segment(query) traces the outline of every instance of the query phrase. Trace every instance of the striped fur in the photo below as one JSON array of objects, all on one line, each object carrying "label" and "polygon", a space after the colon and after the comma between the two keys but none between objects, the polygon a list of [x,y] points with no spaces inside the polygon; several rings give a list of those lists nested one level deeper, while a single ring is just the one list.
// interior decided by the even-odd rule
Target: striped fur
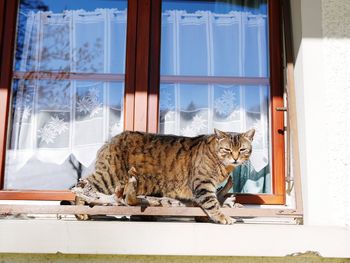
[{"label": "striped fur", "polygon": [[[95,190],[109,195],[115,193],[120,197],[130,181],[130,169],[134,171],[132,175],[137,179],[133,184],[133,191],[136,195],[161,196],[182,200],[191,200],[198,204],[207,214],[212,221],[223,224],[233,224],[233,219],[224,215],[220,210],[220,206],[216,196],[216,190],[218,185],[226,180],[235,167],[248,160],[252,151],[251,141],[253,140],[254,130],[250,130],[245,133],[228,133],[216,130],[214,135],[201,135],[193,138],[170,135],[163,135],[126,131],[114,137],[99,150],[97,157],[95,172],[86,179]],[[127,199],[134,200],[129,195]]]}]

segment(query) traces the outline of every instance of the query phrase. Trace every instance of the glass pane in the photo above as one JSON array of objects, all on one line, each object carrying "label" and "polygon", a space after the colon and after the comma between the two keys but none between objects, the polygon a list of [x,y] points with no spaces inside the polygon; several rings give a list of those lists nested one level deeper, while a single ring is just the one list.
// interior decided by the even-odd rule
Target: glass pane
[{"label": "glass pane", "polygon": [[[93,165],[97,150],[111,137],[123,131],[123,113],[124,83],[118,82],[77,81],[29,80],[17,80],[13,82],[14,95],[12,108],[13,118],[10,133],[9,148],[6,154],[5,189],[65,189],[73,185],[77,178],[77,172],[71,162],[78,166],[80,165],[84,175],[89,166]],[[54,178],[51,172],[55,171]],[[51,179],[47,181],[49,175]]]},{"label": "glass pane", "polygon": [[[60,189],[67,189],[76,183],[77,179],[88,174],[93,167],[97,150],[110,138],[123,130],[124,86],[127,0],[95,1],[49,0],[21,0],[19,4],[16,52],[14,67],[16,72],[12,87],[11,123],[9,127],[8,148],[6,155],[5,178],[5,189],[43,189],[47,190]],[[43,71],[48,74],[42,75],[36,73]],[[21,75],[18,71],[26,73]],[[84,75],[79,73],[90,73]]]},{"label": "glass pane", "polygon": [[18,20],[15,71],[59,71],[113,73],[124,73],[125,56],[127,1],[114,0],[110,1],[80,1],[62,0],[58,1],[52,0],[21,0]]},{"label": "glass pane", "polygon": [[160,133],[167,134],[173,134],[187,136],[212,133],[214,128],[226,131],[242,132],[252,128],[256,130],[253,142],[253,152],[248,162],[236,169],[233,175],[235,182],[233,192],[264,193],[272,193],[270,168],[269,143],[269,117],[268,113],[269,101],[269,86],[263,86],[212,85],[193,85],[174,83],[172,84],[162,84],[160,90]]},{"label": "glass pane", "polygon": [[[214,128],[225,131],[242,132],[255,127],[256,132],[253,143],[253,152],[249,161],[235,170],[233,175],[234,185],[232,191],[246,193],[272,193],[271,175],[270,168],[269,115],[270,88],[267,84],[269,75],[268,47],[267,0],[239,1],[230,1],[163,1],[162,13],[161,68],[160,105],[159,121],[160,133],[190,136],[212,133]],[[209,78],[201,81],[204,76],[232,77],[232,85]],[[266,78],[257,85],[245,85],[244,78],[255,77]],[[161,80],[163,75],[171,75],[173,80]],[[236,77],[241,77],[241,83],[237,84]],[[184,75],[197,77],[184,79]]]},{"label": "glass pane", "polygon": [[267,0],[239,1],[235,0],[225,1],[173,1],[165,0],[162,5],[161,70],[161,75],[182,75],[227,76],[264,77],[269,77],[268,46],[268,37]]}]

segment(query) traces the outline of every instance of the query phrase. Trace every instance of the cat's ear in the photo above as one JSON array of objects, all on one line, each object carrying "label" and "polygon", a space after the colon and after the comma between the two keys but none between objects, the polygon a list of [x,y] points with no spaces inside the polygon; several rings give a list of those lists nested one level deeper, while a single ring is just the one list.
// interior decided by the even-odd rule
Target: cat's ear
[{"label": "cat's ear", "polygon": [[222,139],[227,137],[227,134],[226,133],[219,130],[215,128],[214,127],[214,132],[217,139]]},{"label": "cat's ear", "polygon": [[251,129],[247,131],[248,132],[243,133],[243,136],[250,140],[250,141],[254,141],[253,140],[255,133],[255,129]]}]

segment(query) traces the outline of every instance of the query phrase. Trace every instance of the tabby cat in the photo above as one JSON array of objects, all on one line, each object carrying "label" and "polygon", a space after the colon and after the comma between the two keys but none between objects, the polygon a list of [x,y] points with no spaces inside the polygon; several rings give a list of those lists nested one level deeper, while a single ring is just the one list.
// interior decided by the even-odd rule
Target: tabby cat
[{"label": "tabby cat", "polygon": [[[122,196],[131,179],[130,170],[137,171],[134,192],[138,195],[167,197],[182,200],[191,200],[201,207],[212,222],[223,224],[234,224],[234,219],[222,213],[216,194],[217,186],[225,181],[236,166],[240,165],[249,159],[252,151],[252,139],[256,130],[252,129],[244,133],[223,132],[216,129],[213,135],[202,135],[195,137],[187,137],[171,135],[165,135],[126,131],[114,137],[99,150],[97,157],[94,173],[85,179],[94,190],[107,195],[115,194]],[[129,200],[136,199],[128,197]]]}]

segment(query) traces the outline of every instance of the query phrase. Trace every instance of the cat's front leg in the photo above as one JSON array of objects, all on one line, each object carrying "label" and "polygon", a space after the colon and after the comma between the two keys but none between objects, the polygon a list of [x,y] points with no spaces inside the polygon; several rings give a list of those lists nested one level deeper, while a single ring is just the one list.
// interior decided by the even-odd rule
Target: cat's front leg
[{"label": "cat's front leg", "polygon": [[236,220],[230,217],[225,215],[220,209],[220,204],[217,198],[215,184],[207,180],[196,180],[199,181],[196,186],[195,184],[193,192],[194,196],[194,200],[204,211],[213,222],[221,224],[233,224]]}]

